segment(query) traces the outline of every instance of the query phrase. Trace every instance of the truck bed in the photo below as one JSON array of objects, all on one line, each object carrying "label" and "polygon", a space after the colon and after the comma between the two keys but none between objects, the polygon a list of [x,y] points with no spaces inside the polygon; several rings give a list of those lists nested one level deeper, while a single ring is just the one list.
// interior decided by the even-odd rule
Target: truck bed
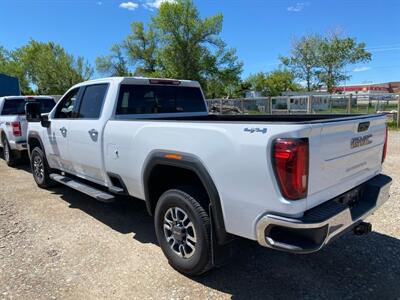
[{"label": "truck bed", "polygon": [[[292,124],[294,123],[299,124],[322,123],[360,119],[364,119],[374,117],[381,117],[386,114],[380,114],[307,114],[285,115],[215,115],[211,114],[207,115],[191,116],[166,116],[143,117],[143,119],[150,120],[180,121],[228,122],[260,123],[277,123]],[[142,119],[132,115],[122,119]]]}]

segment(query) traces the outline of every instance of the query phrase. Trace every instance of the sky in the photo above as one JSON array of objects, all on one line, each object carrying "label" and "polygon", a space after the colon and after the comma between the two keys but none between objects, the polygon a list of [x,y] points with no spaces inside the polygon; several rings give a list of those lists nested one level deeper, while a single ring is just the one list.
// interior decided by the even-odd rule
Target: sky
[{"label": "sky", "polygon": [[[360,42],[365,42],[367,50],[372,53],[372,62],[350,66],[346,68],[347,75],[353,76],[348,83],[359,83],[400,81],[400,0],[322,0],[302,1],[280,0],[194,0],[202,18],[220,13],[224,16],[223,28],[221,37],[229,46],[236,49],[239,58],[244,64],[242,77],[261,71],[267,72],[279,67],[279,55],[290,55],[290,48],[293,40],[307,34],[315,33],[324,34],[330,31],[339,31],[344,35],[356,38]],[[22,46],[31,38],[41,41],[53,41],[62,45],[69,52],[77,56],[84,56],[93,66],[96,57],[107,54],[112,44],[119,42],[129,34],[131,21],[141,21],[146,24],[156,12],[161,2],[166,0],[0,0],[0,45],[10,49]]]}]

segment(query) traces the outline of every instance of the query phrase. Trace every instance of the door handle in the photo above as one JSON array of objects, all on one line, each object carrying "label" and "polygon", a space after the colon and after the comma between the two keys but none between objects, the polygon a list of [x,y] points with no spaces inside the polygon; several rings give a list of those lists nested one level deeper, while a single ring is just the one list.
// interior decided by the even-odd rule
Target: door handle
[{"label": "door handle", "polygon": [[92,140],[96,142],[98,138],[98,131],[94,129],[92,129],[88,131],[89,134]]},{"label": "door handle", "polygon": [[66,137],[67,131],[68,130],[64,127],[60,128],[60,131],[63,137]]},{"label": "door handle", "polygon": [[94,136],[92,135],[98,135],[98,131],[94,129],[93,129],[89,131],[88,131],[90,135]]}]

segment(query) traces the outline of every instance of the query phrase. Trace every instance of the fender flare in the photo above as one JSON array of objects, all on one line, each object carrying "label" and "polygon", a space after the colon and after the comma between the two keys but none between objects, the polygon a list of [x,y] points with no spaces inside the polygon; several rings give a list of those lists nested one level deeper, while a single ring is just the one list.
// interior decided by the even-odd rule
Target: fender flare
[{"label": "fender flare", "polygon": [[35,139],[38,140],[39,143],[44,154],[45,154],[45,149],[42,141],[40,136],[38,132],[34,131],[30,131],[27,138],[28,156],[29,154],[29,158],[33,149],[30,149],[30,141],[31,139]]},{"label": "fender flare", "polygon": [[5,132],[0,126],[0,145],[2,145],[2,138],[3,130]]},{"label": "fender flare", "polygon": [[[210,200],[210,215],[212,222],[212,226],[217,238],[218,244],[225,244],[231,239],[231,235],[226,232],[222,208],[218,191],[209,173],[199,158],[191,154],[174,151],[156,150],[149,155],[146,161],[143,174],[143,182],[146,205],[149,214],[152,215],[152,208],[150,198],[150,194],[148,182],[154,168],[161,165],[182,168],[194,172],[201,181],[206,190]],[[173,154],[180,158],[178,159],[167,158],[166,154]]]},{"label": "fender flare", "polygon": [[[10,139],[8,135],[7,134],[7,130],[3,129],[5,128],[0,128],[0,146],[1,144],[3,148],[5,146],[2,144],[2,140],[3,136],[4,134],[4,136],[9,143]],[[5,122],[4,124],[6,124]]]}]

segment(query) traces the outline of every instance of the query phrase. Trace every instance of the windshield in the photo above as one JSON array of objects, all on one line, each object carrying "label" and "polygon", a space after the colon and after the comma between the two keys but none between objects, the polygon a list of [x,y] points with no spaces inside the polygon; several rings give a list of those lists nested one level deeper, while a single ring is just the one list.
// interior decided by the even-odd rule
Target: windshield
[{"label": "windshield", "polygon": [[[5,100],[4,107],[3,105],[2,115],[25,115],[25,109],[26,99],[7,99],[9,100]],[[42,103],[41,104],[41,113],[46,113],[50,112],[55,105],[55,101],[52,99],[32,99],[36,102]]]}]

